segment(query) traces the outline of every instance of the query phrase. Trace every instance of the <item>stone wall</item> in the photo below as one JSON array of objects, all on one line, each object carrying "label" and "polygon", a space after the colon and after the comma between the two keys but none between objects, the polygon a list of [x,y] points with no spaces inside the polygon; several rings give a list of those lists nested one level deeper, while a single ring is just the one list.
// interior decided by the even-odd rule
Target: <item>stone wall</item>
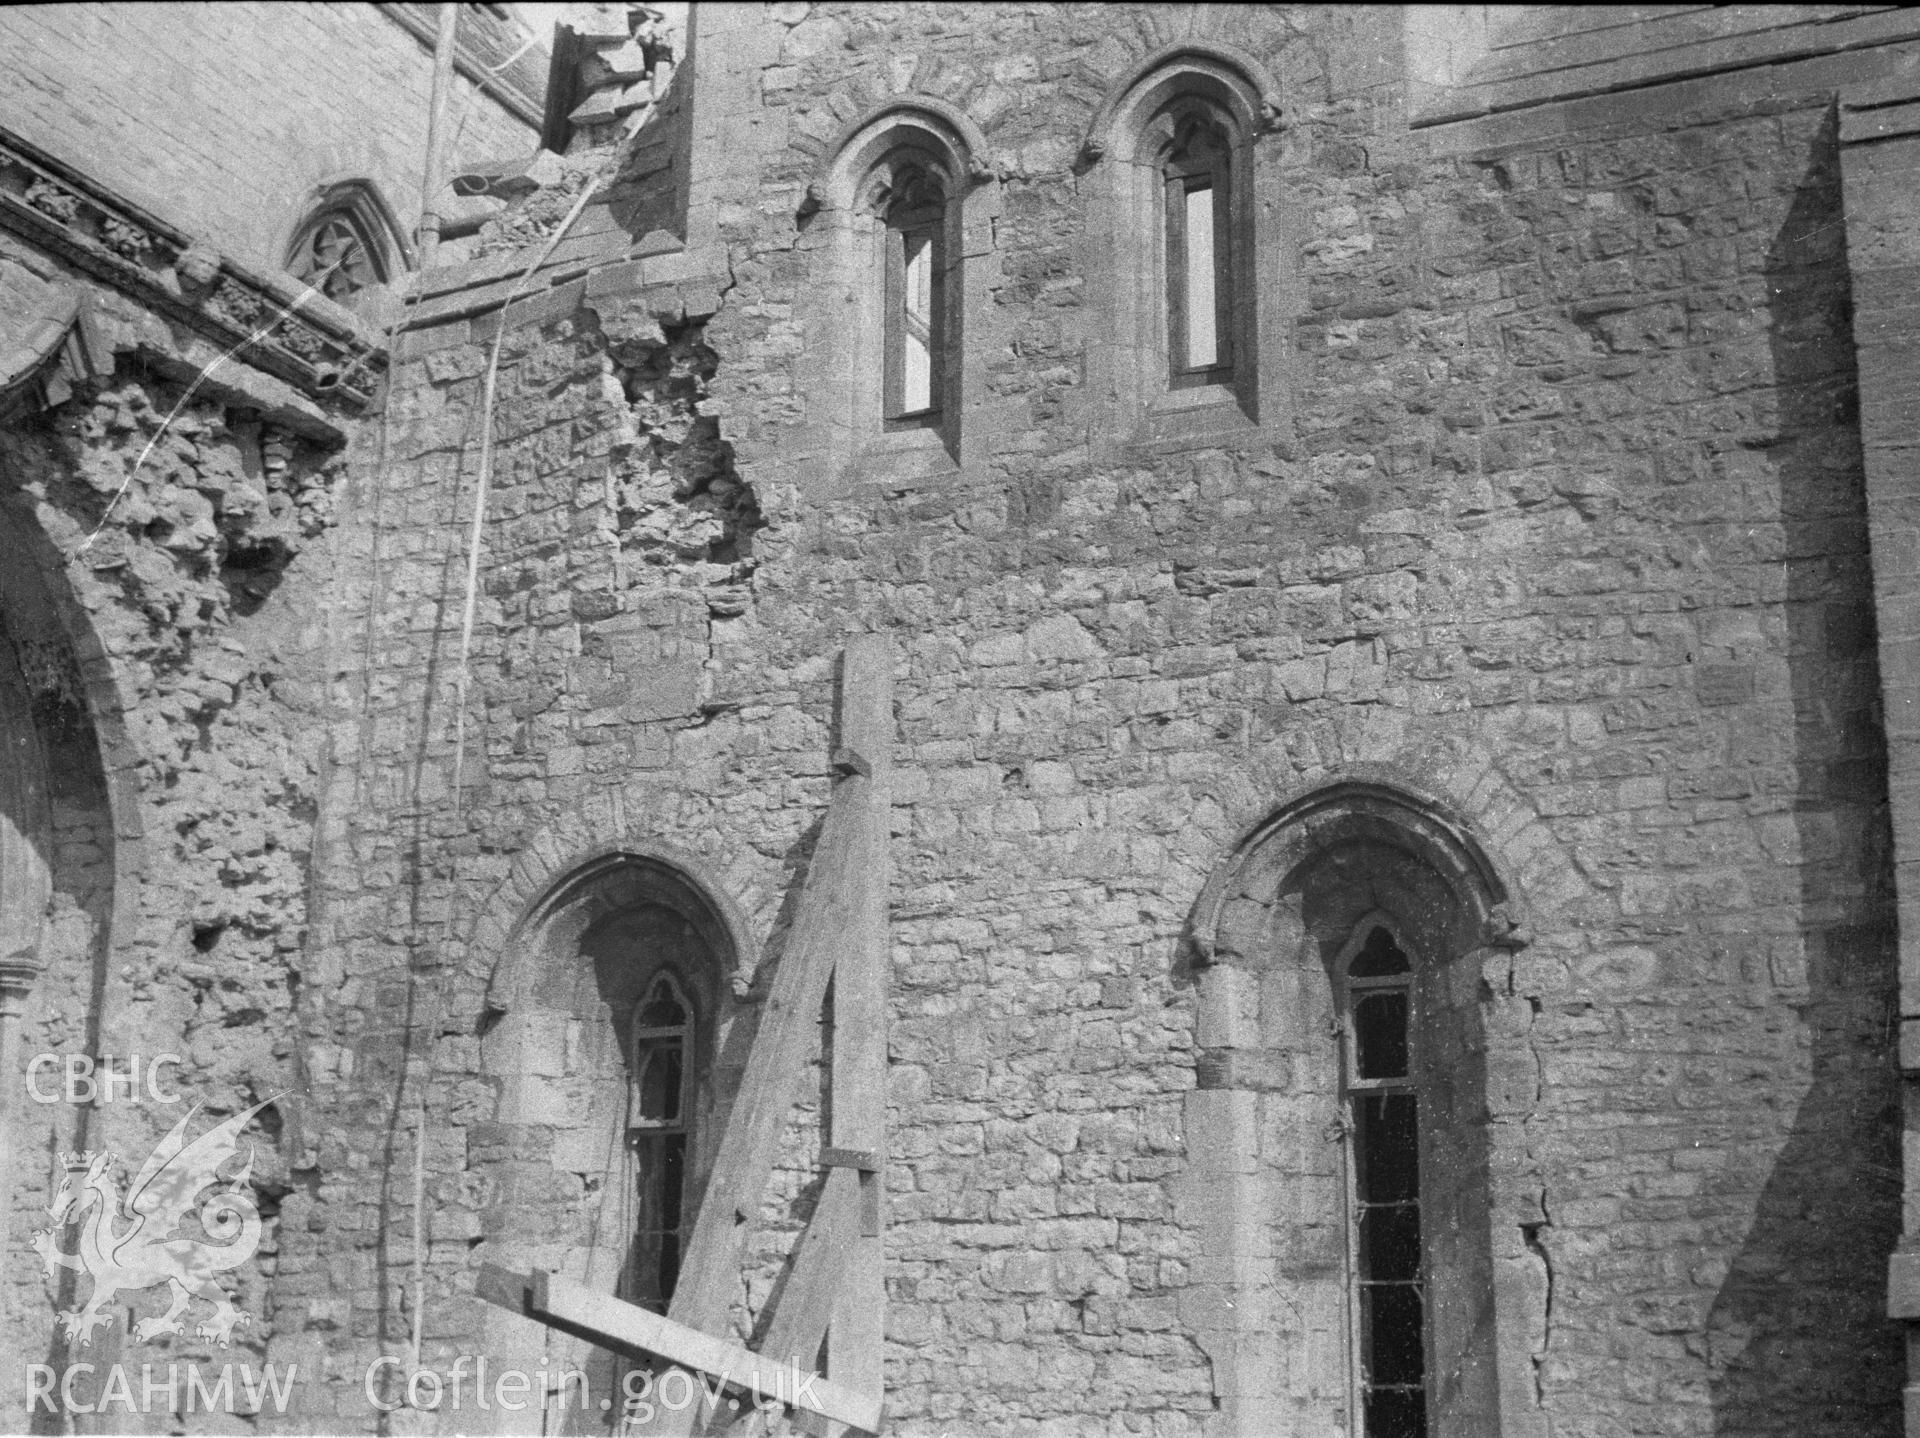
[{"label": "stone wall", "polygon": [[[851,630],[887,629],[899,642],[888,1328],[888,1409],[901,1432],[1191,1432],[1257,1422],[1339,1379],[1339,1343],[1245,1374],[1255,1335],[1223,1308],[1303,1220],[1270,1206],[1275,1166],[1297,1146],[1284,1072],[1252,1072],[1228,1103],[1197,1095],[1195,980],[1183,935],[1209,873],[1282,800],[1356,772],[1446,801],[1530,911],[1530,943],[1486,979],[1487,1105],[1519,1167],[1494,1175],[1495,1254],[1510,1256],[1514,1432],[1858,1434],[1893,1430],[1900,1370],[1879,1276],[1897,1230],[1890,897],[1882,745],[1835,136],[1818,87],[1717,107],[1710,85],[1593,104],[1561,123],[1441,143],[1406,129],[1394,17],[1371,11],[1229,7],[1192,22],[1276,76],[1286,128],[1257,144],[1288,202],[1301,315],[1284,352],[1292,421],[1132,449],[1089,434],[1084,375],[1113,276],[1075,267],[1100,223],[1073,169],[1094,108],[1144,55],[1176,39],[1168,11],[787,6],[702,20],[692,189],[725,256],[706,304],[634,268],[551,293],[508,320],[474,642],[463,666],[460,627],[490,319],[447,323],[407,338],[388,411],[387,468],[360,474],[341,546],[344,603],[372,626],[341,651],[339,764],[322,796],[315,937],[302,991],[315,1181],[288,1196],[272,1353],[339,1378],[285,1427],[364,1421],[358,1377],[374,1354],[407,1352],[416,1233],[405,1173],[427,1134],[426,1364],[443,1369],[479,1337],[471,1270],[512,1240],[489,1226],[514,1201],[483,1181],[499,1082],[481,1056],[485,983],[535,899],[585,857],[611,846],[672,846],[716,877],[762,939],[772,933],[825,802],[833,655]],[[800,202],[831,135],[886,98],[921,92],[959,109],[988,139],[995,192],[990,326],[969,331],[988,439],[977,464],[917,486],[817,484],[801,442],[829,339],[795,320],[813,280]],[[807,1167],[799,1145],[767,1217],[791,1225]],[[1233,1176],[1237,1253],[1222,1252],[1222,1185]]]},{"label": "stone wall", "polygon": [[[54,1316],[87,1300],[85,1277],[43,1270],[30,1238],[66,1174],[61,1155],[77,1148],[118,1154],[130,1175],[193,1103],[203,1105],[197,1126],[298,1089],[303,1080],[292,1048],[323,732],[317,681],[329,618],[304,599],[322,572],[309,548],[329,525],[338,452],[262,422],[257,411],[197,398],[131,363],[93,393],[0,432],[3,637],[25,684],[51,781],[53,895],[41,952],[45,967],[22,1017],[22,1060],[54,1055],[6,1105],[12,1189],[5,1341],[23,1363],[94,1362],[97,1373],[76,1391],[92,1402],[107,1361],[213,1360],[220,1350],[190,1329],[208,1315],[191,1311],[188,1332],[136,1349],[125,1327],[165,1309],[164,1290],[123,1296],[87,1350],[69,1346]],[[241,1352],[258,1353],[272,1329],[277,1207],[302,1160],[281,1108],[269,1106],[249,1130],[255,1191],[266,1223],[259,1258],[239,1273],[238,1299],[254,1320],[237,1335]],[[66,1056],[110,1056],[136,1084],[103,1091],[87,1073],[67,1087]],[[25,1379],[5,1392],[0,1422],[24,1432],[29,1425]],[[159,1055],[175,1055],[152,1086],[145,1081]],[[72,1253],[74,1229],[63,1229],[59,1246]]]},{"label": "stone wall", "polygon": [[[1915,943],[1915,834],[1913,716],[1916,694],[1913,575],[1915,558],[1911,490],[1915,471],[1910,422],[1915,321],[1908,297],[1915,272],[1911,178],[1920,159],[1911,82],[1891,77],[1842,91],[1840,117],[1848,244],[1860,380],[1860,421],[1865,460],[1868,517],[1872,539],[1889,768],[1888,780],[1902,933],[1899,963],[1899,1065],[1906,1079],[1902,1165],[1905,1181],[1901,1240],[1889,1266],[1889,1313],[1905,1323],[1908,1351],[1913,1352],[1920,1301],[1913,1250],[1920,1153],[1912,1141],[1914,1092],[1910,1079],[1920,1067],[1920,958]],[[1920,1422],[1920,1385],[1913,1384],[1911,1356],[1906,1397],[1909,1432]]]},{"label": "stone wall", "polygon": [[[387,1355],[441,1372],[499,1339],[470,1291],[480,1262],[544,1259],[591,1273],[607,1178],[541,1147],[569,1127],[507,1106],[496,976],[547,961],[526,926],[555,884],[610,850],[668,856],[723,899],[745,941],[726,980],[741,1035],[777,953],[828,793],[835,657],[850,632],[891,633],[897,664],[887,1330],[889,1423],[920,1434],[1335,1432],[1348,1361],[1343,1332],[1312,1325],[1282,1276],[1339,1264],[1326,1036],[1304,1033],[1272,939],[1207,948],[1208,883],[1283,804],[1363,780],[1455,816],[1510,898],[1507,930],[1449,978],[1461,1060],[1454,1121],[1484,1124],[1504,1433],[1862,1435],[1896,1430],[1900,1365],[1881,1275],[1899,1230],[1891,843],[1875,627],[1849,275],[1830,69],[1668,86],[1435,132],[1408,128],[1397,14],[1336,7],[781,6],[703,11],[673,111],[692,138],[611,221],[662,246],[499,309],[436,290],[397,349],[385,413],[338,460],[324,424],[280,434],[232,388],[191,398],[128,349],[96,389],[0,436],[6,542],[36,576],[5,591],[8,632],[48,750],[56,762],[54,952],[26,1046],[72,1046],[84,1013],[113,1044],[180,1047],[182,1090],[224,1112],[279,1092],[254,1167],[272,1238],[246,1279],[245,1354],[299,1365],[294,1402],[265,1431],[373,1431],[367,1367]],[[1119,278],[1092,262],[1113,223],[1082,146],[1097,109],[1147,56],[1189,38],[1252,57],[1279,96],[1282,125],[1253,142],[1282,247],[1261,261],[1286,319],[1260,420],[1141,442],[1094,380]],[[961,458],[947,471],[847,470],[815,441],[840,337],[815,321],[827,223],[806,201],[836,136],[890,98],[943,104],[980,137]],[[37,1353],[57,1302],[24,1255],[60,1147],[152,1144],[173,1111],[28,1109],[13,1142],[40,1162],[15,1203],[11,1341]],[[817,1106],[796,1109],[735,1318],[746,1336],[814,1195]],[[467,587],[490,358],[499,340],[483,552]],[[187,1338],[137,1357],[239,1357]],[[405,1418],[454,1432],[512,1417]]]}]

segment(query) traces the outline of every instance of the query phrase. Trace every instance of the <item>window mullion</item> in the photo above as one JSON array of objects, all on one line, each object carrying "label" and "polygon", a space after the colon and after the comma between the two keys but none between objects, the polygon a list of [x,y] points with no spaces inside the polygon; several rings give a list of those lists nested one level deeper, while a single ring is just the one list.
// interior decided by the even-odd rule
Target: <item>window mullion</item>
[{"label": "window mullion", "polygon": [[906,298],[906,237],[904,231],[890,226],[883,230],[884,308],[882,323],[884,358],[883,398],[884,414],[888,417],[898,416],[902,411],[905,356],[904,314]]},{"label": "window mullion", "polygon": [[1232,187],[1230,167],[1222,163],[1213,175],[1215,369],[1229,370],[1235,361],[1232,337],[1233,256],[1231,214]]},{"label": "window mullion", "polygon": [[1176,174],[1169,177],[1164,184],[1166,235],[1167,342],[1171,373],[1177,376],[1186,371],[1188,351],[1186,210],[1186,187],[1184,178]]},{"label": "window mullion", "polygon": [[944,242],[944,227],[938,223],[927,230],[927,241],[931,249],[929,275],[929,410],[937,413],[944,409],[945,358],[947,325],[946,299],[948,248]]}]

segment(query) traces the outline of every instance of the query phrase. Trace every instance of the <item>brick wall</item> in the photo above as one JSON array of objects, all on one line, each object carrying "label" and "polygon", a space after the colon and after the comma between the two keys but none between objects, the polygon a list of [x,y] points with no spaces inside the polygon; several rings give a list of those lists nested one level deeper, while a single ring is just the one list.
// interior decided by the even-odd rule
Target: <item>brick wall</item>
[{"label": "brick wall", "polygon": [[[0,59],[11,79],[0,109],[0,124],[241,262],[274,272],[310,199],[320,187],[348,179],[372,180],[410,237],[419,215],[432,56],[419,41],[369,4],[203,6],[166,3],[125,7],[77,4],[13,7],[0,16]],[[457,163],[522,158],[537,148],[537,132],[461,76],[450,107],[457,131],[450,157]]]}]

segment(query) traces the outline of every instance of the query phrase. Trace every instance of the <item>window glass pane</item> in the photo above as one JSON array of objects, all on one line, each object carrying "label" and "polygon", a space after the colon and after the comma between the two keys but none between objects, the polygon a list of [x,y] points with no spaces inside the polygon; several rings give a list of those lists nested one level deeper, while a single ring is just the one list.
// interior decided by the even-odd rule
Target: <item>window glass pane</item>
[{"label": "window glass pane", "polygon": [[1365,1399],[1365,1438],[1425,1438],[1426,1431],[1425,1420],[1424,1395],[1421,1391],[1390,1390],[1370,1392]]},{"label": "window glass pane", "polygon": [[900,342],[900,401],[902,413],[916,413],[932,408],[934,288],[934,235],[929,232],[903,235],[903,280],[901,291]]},{"label": "window glass pane", "polygon": [[685,1159],[687,1136],[684,1132],[663,1136],[659,1146],[661,1171],[659,1212],[663,1241],[663,1276],[666,1289],[671,1292],[673,1274],[677,1272],[679,1238],[682,1216]]},{"label": "window glass pane", "polygon": [[623,1287],[628,1299],[657,1312],[664,1312],[676,1285],[680,1258],[687,1137],[684,1133],[647,1134],[635,1143],[638,1209],[627,1277]]},{"label": "window glass pane", "polygon": [[673,1040],[657,1040],[652,1042],[644,1058],[639,1085],[639,1119],[659,1123],[678,1122],[680,1111],[682,1069],[680,1044]]},{"label": "window glass pane", "polygon": [[1215,301],[1215,246],[1213,188],[1208,182],[1187,189],[1184,198],[1185,271],[1184,286],[1186,336],[1185,353],[1189,369],[1212,368],[1218,361]]},{"label": "window glass pane", "polygon": [[1364,1205],[1410,1201],[1418,1199],[1418,1137],[1416,1099],[1412,1093],[1362,1093],[1356,1100],[1359,1199]]},{"label": "window glass pane", "polygon": [[1419,1288],[1409,1283],[1363,1287],[1363,1360],[1367,1385],[1421,1384],[1424,1375],[1423,1302]]},{"label": "window glass pane", "polygon": [[1355,1001],[1353,1022],[1356,1042],[1358,1077],[1370,1080],[1404,1078],[1408,1072],[1408,995],[1403,989],[1361,994]]},{"label": "window glass pane", "polygon": [[1421,1245],[1420,1216],[1417,1204],[1402,1204],[1393,1206],[1363,1208],[1361,1216],[1362,1277],[1368,1280],[1413,1282],[1420,1278]]}]

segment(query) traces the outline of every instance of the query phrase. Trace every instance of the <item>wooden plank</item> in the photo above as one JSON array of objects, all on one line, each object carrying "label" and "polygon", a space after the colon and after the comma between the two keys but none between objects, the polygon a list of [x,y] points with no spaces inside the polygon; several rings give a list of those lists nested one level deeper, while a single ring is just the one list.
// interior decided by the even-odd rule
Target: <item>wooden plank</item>
[{"label": "wooden plank", "polygon": [[1724,36],[1649,53],[1630,53],[1598,63],[1579,65],[1487,83],[1475,79],[1437,102],[1417,121],[1422,127],[1488,113],[1496,113],[1657,84],[1692,76],[1833,55],[1848,50],[1895,43],[1920,37],[1920,20],[1907,10],[1891,10],[1823,24],[1790,24],[1769,30]]},{"label": "wooden plank", "polygon": [[883,1228],[890,953],[888,921],[891,750],[893,735],[893,647],[887,635],[861,635],[848,642],[842,661],[838,746],[863,758],[869,770],[856,797],[869,861],[852,922],[844,932],[833,988],[833,1039],[829,1074],[830,1150],[871,1154],[871,1169],[857,1174],[860,1207],[856,1233],[840,1262],[828,1337],[828,1372],[857,1392],[881,1395],[884,1389],[885,1294]]},{"label": "wooden plank", "polygon": [[[883,751],[892,727],[890,693],[874,698],[872,676],[876,669],[889,682],[890,646],[882,636],[850,644],[843,672],[840,712],[843,745],[861,748],[870,773],[851,772],[838,778],[799,903],[688,1243],[668,1315],[680,1325],[710,1333],[725,1332],[739,1282],[742,1250],[756,1222],[782,1129],[806,1076],[805,1063],[829,982],[841,954],[862,949],[877,907],[883,925],[886,899],[886,759],[874,752],[870,733]],[[884,989],[862,1063],[861,1087],[878,1096],[877,1123],[871,1097],[844,1119],[835,1116],[836,1144],[879,1151],[884,1133]],[[866,1367],[877,1401],[880,1333],[869,1323],[873,1354]],[[837,1136],[856,1110],[861,1116],[847,1132],[858,1132],[863,1141],[840,1144]],[[874,1075],[874,1043],[878,1044],[878,1083]],[[871,1282],[861,1286],[872,1301]]]},{"label": "wooden plank", "polygon": [[1509,48],[1578,33],[1644,24],[1682,14],[1714,9],[1708,4],[1621,5],[1594,4],[1529,7],[1502,7],[1490,16],[1489,35],[1490,49]]},{"label": "wooden plank", "polygon": [[1901,105],[1883,106],[1871,109],[1843,109],[1840,113],[1840,140],[1843,145],[1871,140],[1893,138],[1920,131],[1920,102]]},{"label": "wooden plank", "polygon": [[860,1173],[851,1168],[833,1168],[829,1174],[814,1213],[794,1255],[785,1285],[778,1299],[774,1317],[760,1346],[761,1353],[778,1361],[790,1361],[804,1369],[814,1367],[833,1312],[835,1298],[859,1237]]},{"label": "wooden plank", "polygon": [[[759,1398],[780,1402],[869,1433],[878,1432],[881,1411],[879,1397],[859,1394],[801,1368],[797,1374],[790,1365],[767,1361],[754,1352],[545,1270],[532,1274],[528,1302],[532,1312],[553,1324],[597,1343],[661,1357],[680,1367],[718,1378]],[[682,1411],[693,1412],[701,1405],[695,1402]]]},{"label": "wooden plank", "polygon": [[526,1275],[494,1263],[482,1263],[475,1280],[474,1295],[516,1314],[526,1316],[530,1280]]}]

